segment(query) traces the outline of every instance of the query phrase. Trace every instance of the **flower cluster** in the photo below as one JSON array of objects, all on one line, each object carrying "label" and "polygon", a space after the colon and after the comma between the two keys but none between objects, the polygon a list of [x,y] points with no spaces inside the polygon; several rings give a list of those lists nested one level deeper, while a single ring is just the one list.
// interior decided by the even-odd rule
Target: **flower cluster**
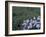
[{"label": "flower cluster", "polygon": [[40,16],[36,16],[38,17],[34,17],[29,19],[24,20],[22,24],[20,25],[22,25],[21,28],[23,30],[27,30],[36,29],[40,29],[41,25],[40,20]]}]

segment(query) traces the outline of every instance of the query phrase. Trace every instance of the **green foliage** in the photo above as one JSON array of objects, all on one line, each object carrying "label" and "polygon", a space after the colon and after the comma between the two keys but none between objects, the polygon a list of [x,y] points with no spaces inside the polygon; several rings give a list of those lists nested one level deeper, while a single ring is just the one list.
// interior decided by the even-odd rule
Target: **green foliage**
[{"label": "green foliage", "polygon": [[[17,7],[13,6],[12,8],[12,12],[13,20],[12,18],[13,22],[13,30],[19,30],[22,22],[24,21],[22,20],[25,20],[35,16],[40,16],[40,8],[36,7]],[[18,27],[18,25],[19,25],[19,26]]]}]

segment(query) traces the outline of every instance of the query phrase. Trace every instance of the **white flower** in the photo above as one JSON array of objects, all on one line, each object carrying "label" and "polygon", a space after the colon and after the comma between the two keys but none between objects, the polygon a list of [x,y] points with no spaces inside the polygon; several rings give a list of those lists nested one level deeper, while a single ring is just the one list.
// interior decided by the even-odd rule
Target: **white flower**
[{"label": "white flower", "polygon": [[36,27],[37,28],[39,29],[40,28],[40,24],[37,24]]},{"label": "white flower", "polygon": [[36,17],[32,18],[35,19],[36,19]]},{"label": "white flower", "polygon": [[26,22],[27,24],[29,21],[29,19],[27,19]]},{"label": "white flower", "polygon": [[38,15],[37,20],[40,20],[40,16],[39,17]]}]

